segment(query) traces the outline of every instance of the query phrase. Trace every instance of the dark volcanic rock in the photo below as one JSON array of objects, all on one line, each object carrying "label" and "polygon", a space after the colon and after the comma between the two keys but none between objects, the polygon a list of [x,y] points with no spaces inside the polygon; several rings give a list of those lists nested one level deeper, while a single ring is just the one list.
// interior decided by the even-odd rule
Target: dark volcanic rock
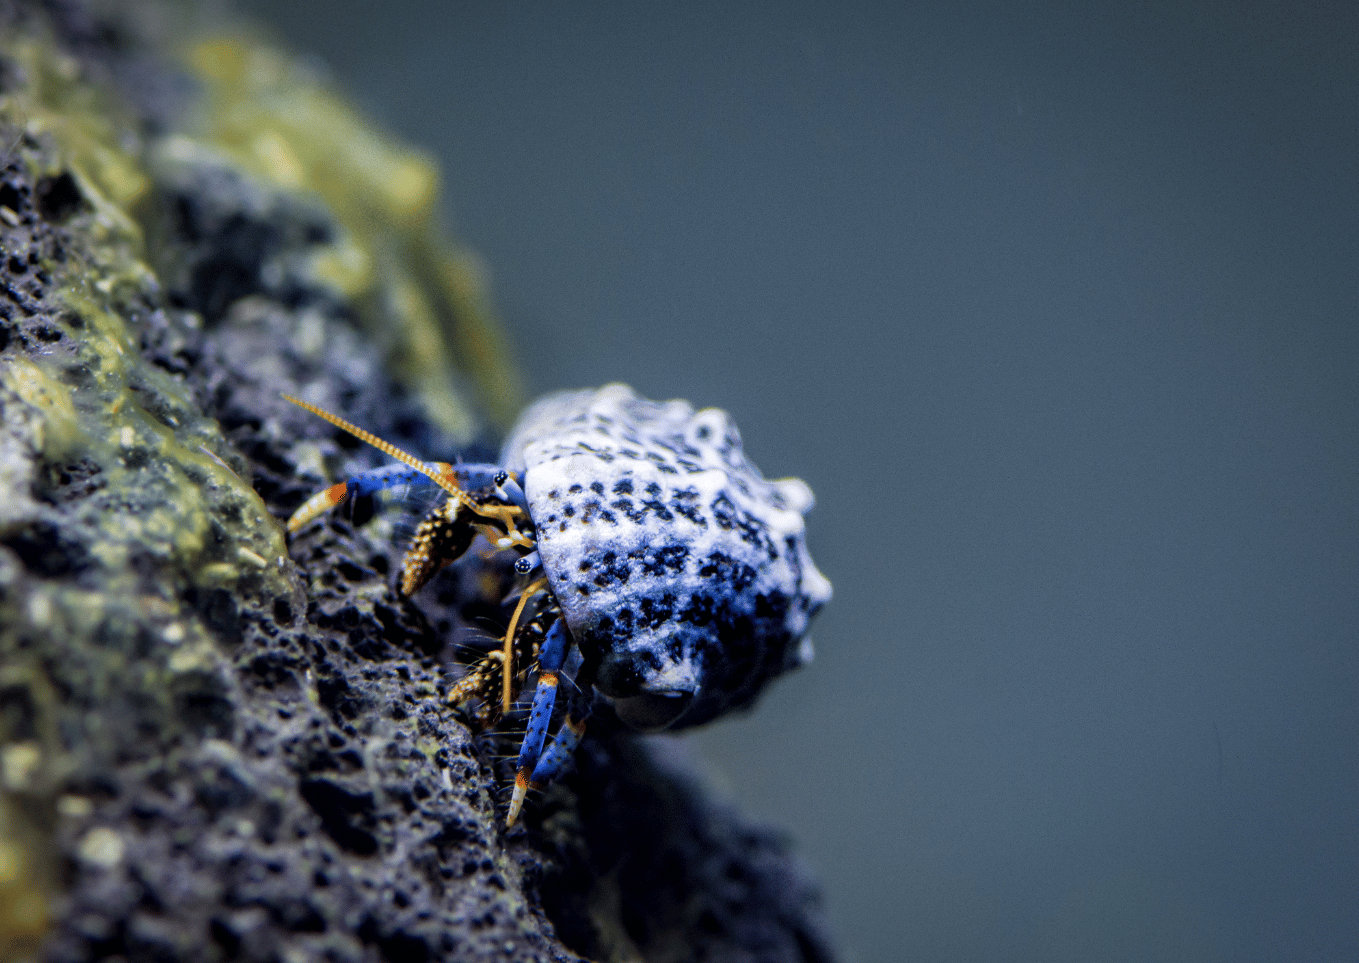
[{"label": "dark volcanic rock", "polygon": [[[47,961],[124,960],[828,960],[814,892],[776,837],[744,825],[641,744],[605,736],[586,741],[576,774],[529,809],[526,825],[506,833],[497,755],[512,750],[513,736],[477,735],[447,702],[463,643],[479,636],[464,616],[505,617],[452,571],[412,604],[390,586],[398,561],[386,517],[361,526],[341,511],[286,544],[279,520],[329,479],[376,464],[378,456],[278,397],[297,391],[417,453],[456,455],[456,427],[473,423],[466,404],[429,386],[410,394],[391,378],[371,330],[402,303],[447,301],[423,270],[384,262],[376,251],[431,251],[428,211],[347,218],[321,187],[286,188],[248,165],[198,117],[217,65],[258,53],[237,41],[214,41],[193,76],[168,66],[131,26],[139,17],[92,13],[79,3],[0,3],[0,665],[0,864],[17,870],[0,876],[0,958],[35,950]],[[434,403],[457,408],[435,428],[423,413]],[[417,343],[430,332],[414,326],[391,336]]]}]

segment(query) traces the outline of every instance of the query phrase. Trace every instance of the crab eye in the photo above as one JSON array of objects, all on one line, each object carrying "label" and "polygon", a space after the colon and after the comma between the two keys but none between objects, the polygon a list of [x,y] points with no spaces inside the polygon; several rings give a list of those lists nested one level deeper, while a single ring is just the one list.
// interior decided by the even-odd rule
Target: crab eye
[{"label": "crab eye", "polygon": [[673,691],[675,692],[647,693],[613,699],[613,707],[618,718],[631,729],[638,732],[656,732],[666,729],[679,719],[692,703],[693,692]]},{"label": "crab eye", "polygon": [[538,551],[533,551],[515,561],[513,568],[518,575],[528,575],[540,566],[541,562],[540,556]]}]

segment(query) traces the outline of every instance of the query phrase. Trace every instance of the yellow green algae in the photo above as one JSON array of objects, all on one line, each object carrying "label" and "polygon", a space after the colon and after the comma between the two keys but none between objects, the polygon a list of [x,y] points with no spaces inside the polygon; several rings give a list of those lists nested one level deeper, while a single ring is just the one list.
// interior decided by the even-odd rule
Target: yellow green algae
[{"label": "yellow green algae", "polygon": [[185,46],[182,60],[205,87],[201,108],[194,114],[194,135],[228,154],[244,169],[280,188],[317,195],[344,228],[342,236],[313,257],[312,276],[330,283],[360,306],[360,318],[389,348],[396,373],[417,389],[431,417],[457,438],[469,441],[474,431],[450,375],[456,368],[474,379],[482,405],[503,430],[522,406],[522,385],[489,304],[478,259],[444,240],[435,226],[440,176],[428,156],[380,136],[305,67],[247,34],[201,38]]},{"label": "yellow green algae", "polygon": [[[142,260],[142,233],[129,211],[146,190],[147,179],[137,162],[137,144],[117,122],[117,108],[92,87],[79,81],[68,58],[34,38],[20,37],[8,43],[2,51],[22,68],[29,83],[0,97],[0,119],[46,148],[24,158],[36,178],[70,172],[92,208],[87,223],[89,245],[65,265],[50,265],[84,378],[72,386],[69,366],[41,355],[8,359],[0,376],[13,401],[33,413],[29,439],[37,457],[49,463],[87,457],[100,467],[106,486],[144,493],[147,479],[141,465],[143,452],[153,464],[163,496],[139,512],[103,519],[102,562],[117,570],[133,546],[147,548],[191,572],[201,568],[209,498],[240,512],[231,526],[235,558],[251,569],[269,572],[275,591],[285,587],[278,572],[287,552],[281,530],[250,485],[228,464],[232,456],[215,424],[200,413],[197,404],[183,383],[143,359],[120,311],[126,299],[153,282],[153,274]],[[214,569],[214,578],[232,583],[234,575]],[[155,400],[155,415],[145,408],[146,399]]]},{"label": "yellow green algae", "polygon": [[[0,558],[0,633],[5,637],[0,682],[35,703],[18,719],[0,714],[0,960],[22,958],[35,949],[53,912],[57,834],[78,832],[77,859],[115,864],[123,853],[117,832],[88,822],[95,808],[87,798],[58,789],[83,757],[118,751],[93,722],[74,739],[53,725],[57,700],[24,639],[56,639],[94,699],[131,686],[156,698],[227,685],[223,654],[209,619],[185,601],[185,589],[306,607],[281,528],[251,486],[246,466],[180,380],[144,359],[126,321],[130,305],[157,292],[139,217],[151,184],[147,163],[153,153],[213,152],[279,189],[321,199],[344,229],[312,257],[313,278],[350,302],[437,422],[463,441],[472,438],[476,423],[453,378],[455,368],[474,379],[483,409],[503,425],[520,405],[520,390],[473,258],[444,241],[434,225],[439,175],[426,157],[375,134],[331,91],[286,56],[242,35],[185,42],[182,62],[203,86],[181,129],[150,145],[115,98],[33,21],[0,38],[10,80],[0,96],[0,134],[6,162],[24,164],[31,179],[74,177],[84,206],[70,225],[63,263],[42,263],[62,312],[50,321],[70,349],[6,354],[0,364],[0,529],[10,532],[45,516],[32,495],[47,473],[78,464],[97,474],[100,492],[74,511],[94,534],[88,552],[101,577],[92,588],[73,578],[42,578]],[[121,641],[149,633],[162,644],[153,658]],[[143,576],[147,564],[169,574],[158,591]],[[17,211],[3,208],[0,229],[18,225]]]},{"label": "yellow green algae", "polygon": [[[32,720],[6,719],[0,740],[0,957],[14,958],[32,950],[47,924],[54,879],[52,837],[58,815],[81,811],[79,799],[54,796],[54,786],[76,765],[50,725],[52,694],[24,653],[23,637],[43,636],[75,643],[149,626],[181,642],[159,667],[141,661],[136,670],[155,674],[144,686],[173,692],[177,675],[215,671],[216,655],[208,634],[172,588],[152,595],[130,560],[137,556],[180,573],[185,584],[239,591],[248,577],[254,592],[293,597],[299,589],[284,563],[286,548],[280,528],[249,484],[230,465],[244,465],[229,451],[215,423],[203,417],[185,385],[143,360],[119,311],[124,299],[147,286],[152,274],[140,259],[141,231],[129,211],[147,188],[136,154],[139,145],[119,120],[116,107],[82,79],[74,61],[39,36],[6,36],[0,51],[26,82],[8,88],[0,102],[7,160],[28,166],[33,180],[69,173],[89,207],[83,226],[89,244],[68,250],[66,264],[43,264],[64,312],[52,320],[75,345],[69,355],[43,351],[7,356],[0,366],[0,407],[4,412],[5,478],[0,523],[8,529],[43,515],[30,496],[46,467],[78,462],[96,467],[103,490],[99,511],[79,519],[96,533],[90,551],[103,576],[97,589],[82,587],[72,580],[31,578],[7,565],[0,576],[6,590],[0,622],[8,639],[0,683],[34,701]],[[87,671],[110,677],[129,667],[116,651],[105,649]],[[225,533],[226,544],[209,546],[209,532]],[[20,138],[38,149],[16,150]]]}]

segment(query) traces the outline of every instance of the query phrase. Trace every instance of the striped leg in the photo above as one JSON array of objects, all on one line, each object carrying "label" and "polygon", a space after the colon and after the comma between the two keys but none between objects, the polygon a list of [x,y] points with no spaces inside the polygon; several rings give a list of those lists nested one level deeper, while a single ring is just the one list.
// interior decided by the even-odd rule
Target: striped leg
[{"label": "striped leg", "polygon": [[551,626],[539,650],[538,665],[538,680],[528,725],[519,756],[515,784],[507,818],[506,826],[514,825],[520,811],[534,771],[542,751],[555,702],[558,678],[571,641],[563,620],[559,618]]},{"label": "striped leg", "polygon": [[[287,529],[292,534],[309,522],[335,507],[351,494],[357,496],[374,494],[385,489],[408,484],[430,484],[431,480],[426,473],[409,466],[397,464],[382,467],[359,474],[319,492],[301,505],[288,520]],[[434,463],[425,467],[443,473],[452,470],[453,466],[442,463]]]},{"label": "striped leg", "polygon": [[573,694],[571,706],[563,723],[552,743],[542,755],[534,769],[529,782],[529,789],[539,790],[554,781],[567,767],[584,734],[591,707],[590,701],[579,690]]}]

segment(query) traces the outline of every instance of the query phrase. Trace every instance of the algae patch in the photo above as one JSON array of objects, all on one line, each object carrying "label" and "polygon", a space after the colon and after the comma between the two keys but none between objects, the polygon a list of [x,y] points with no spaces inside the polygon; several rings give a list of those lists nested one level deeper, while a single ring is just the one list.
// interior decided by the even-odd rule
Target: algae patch
[{"label": "algae patch", "polygon": [[310,257],[310,275],[356,300],[363,323],[388,353],[398,373],[416,387],[432,418],[463,443],[475,433],[451,373],[456,370],[473,379],[482,404],[503,430],[522,404],[522,385],[492,311],[475,257],[447,243],[435,229],[439,176],[428,156],[380,136],[317,78],[298,63],[250,37],[222,35],[201,40],[184,49],[184,61],[205,88],[204,108],[197,116],[197,136],[252,173],[279,188],[318,197],[343,229]]},{"label": "algae patch", "polygon": [[[284,407],[280,390],[332,391],[348,405],[423,432],[453,455],[477,423],[455,368],[496,387],[486,408],[509,408],[513,384],[488,317],[454,307],[439,265],[462,263],[431,226],[438,178],[426,161],[371,134],[345,107],[270,50],[247,51],[246,75],[232,75],[232,49],[214,41],[186,47],[194,83],[159,54],[146,55],[127,25],[102,33],[78,4],[0,7],[0,579],[0,960],[42,950],[52,958],[193,958],[247,938],[237,907],[268,905],[267,944],[321,944],[329,959],[362,959],[364,942],[409,938],[367,894],[378,881],[404,880],[435,943],[459,931],[457,914],[421,876],[403,878],[422,823],[349,770],[347,745],[362,746],[378,705],[403,703],[402,686],[417,685],[430,703],[428,732],[441,751],[394,765],[392,779],[422,780],[455,757],[474,776],[471,741],[436,696],[444,684],[438,662],[398,646],[434,646],[419,614],[396,607],[380,575],[323,608],[305,593],[276,517],[311,484],[292,449],[318,472],[342,470],[345,453]],[[277,894],[242,896],[231,868],[268,847],[270,864],[291,867]],[[128,77],[179,92],[179,109],[149,118],[117,92]],[[473,809],[458,786],[439,797],[434,821],[490,822],[493,807],[478,785]],[[468,903],[480,919],[504,901],[500,890],[468,884]],[[406,370],[421,406],[383,371],[374,340]],[[339,864],[362,884],[312,885],[313,873]],[[497,947],[519,936],[512,914],[484,928]],[[447,331],[481,340],[474,357],[446,345]],[[431,411],[453,432],[437,434],[423,420]],[[364,806],[353,828],[337,804]],[[375,933],[354,933],[354,920],[372,917]],[[477,836],[473,866],[491,865]]]}]

